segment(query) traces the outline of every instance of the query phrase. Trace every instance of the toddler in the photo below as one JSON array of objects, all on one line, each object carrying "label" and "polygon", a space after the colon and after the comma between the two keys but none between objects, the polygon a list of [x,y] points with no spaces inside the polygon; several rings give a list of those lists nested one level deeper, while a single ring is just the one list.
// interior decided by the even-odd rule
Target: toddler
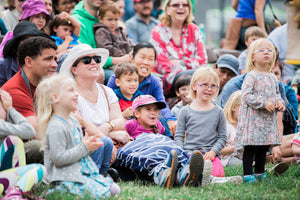
[{"label": "toddler", "polygon": [[241,153],[236,151],[236,131],[238,123],[238,118],[239,110],[241,103],[241,91],[239,90],[232,94],[226,104],[225,103],[224,111],[227,123],[227,140],[225,148],[221,150],[221,161],[224,167],[229,166],[233,166],[242,165],[242,157]]},{"label": "toddler", "polygon": [[213,69],[205,67],[200,68],[193,74],[190,87],[191,91],[191,97],[194,101],[190,104],[182,109],[179,115],[177,127],[174,140],[179,146],[189,154],[196,150],[202,151],[204,160],[210,160],[213,164],[213,169],[212,176],[224,177],[224,169],[218,156],[219,156],[226,143],[227,138],[226,121],[223,110],[212,102],[217,95],[219,90],[219,79],[217,74]]},{"label": "toddler", "polygon": [[[252,26],[248,28],[245,33],[245,43],[247,47],[249,47],[253,41],[254,41],[261,38],[265,38],[265,34],[261,28],[257,26]],[[245,74],[247,70],[246,69],[246,63],[247,53],[247,49],[243,50],[241,54],[240,54],[238,58],[239,64],[239,69],[241,74]]]},{"label": "toddler", "polygon": [[174,87],[177,96],[180,100],[180,102],[179,102],[173,106],[171,110],[172,114],[176,116],[176,118],[178,118],[180,111],[183,107],[191,103],[192,100],[191,99],[189,95],[190,95],[190,86],[189,88],[191,78],[192,76],[188,74],[187,74],[180,76],[176,81]]},{"label": "toddler", "polygon": [[108,1],[101,4],[99,8],[99,14],[98,18],[100,23],[96,23],[93,27],[93,29],[95,36],[96,44],[98,48],[105,48],[109,50],[109,55],[113,57],[117,57],[128,56],[132,49],[133,45],[127,34],[123,30],[118,24],[120,17],[120,11],[119,7],[117,3],[110,1]]},{"label": "toddler", "polygon": [[61,14],[57,15],[51,23],[50,28],[50,34],[52,38],[54,38],[58,47],[57,52],[57,54],[63,54],[69,51],[66,50],[73,48],[74,46],[79,44],[78,42],[78,38],[80,33],[81,27],[79,21],[72,17],[66,12],[62,12]]},{"label": "toddler", "polygon": [[134,64],[128,63],[121,63],[116,66],[114,70],[116,79],[115,78],[116,85],[120,88],[114,89],[114,91],[119,100],[119,104],[122,112],[122,114],[125,119],[129,119],[133,117],[132,107],[132,103],[134,99],[138,96],[142,94],[138,89],[139,82],[138,79],[139,78],[138,73],[138,69]]},{"label": "toddler", "polygon": [[[277,81],[275,75],[271,71],[275,63],[275,49],[271,42],[266,39],[258,39],[252,43],[249,47],[247,58],[247,73],[242,86],[242,102],[240,108],[236,140],[238,148],[244,146],[243,161],[244,182],[251,183],[258,181],[256,180],[266,178],[265,171],[266,153],[269,148],[281,144],[281,138],[278,127],[277,111],[282,111],[285,109],[283,101],[280,94]],[[255,171],[253,175],[253,161],[255,157]]]},{"label": "toddler", "polygon": [[48,173],[46,180],[47,183],[51,183],[53,187],[49,191],[51,194],[54,190],[61,191],[67,191],[74,194],[81,195],[86,191],[95,199],[99,199],[103,197],[108,197],[112,194],[118,194],[120,190],[119,186],[109,177],[105,177],[99,174],[99,169],[89,156],[92,152],[97,150],[104,143],[96,136],[89,136],[89,132],[85,132],[84,138],[79,122],[74,118],[70,116],[71,112],[77,109],[78,99],[78,94],[75,89],[75,83],[72,79],[62,75],[54,75],[43,80],[38,86],[36,90],[37,100],[37,114],[39,121],[39,130],[44,134],[42,146],[44,147],[44,163]]}]

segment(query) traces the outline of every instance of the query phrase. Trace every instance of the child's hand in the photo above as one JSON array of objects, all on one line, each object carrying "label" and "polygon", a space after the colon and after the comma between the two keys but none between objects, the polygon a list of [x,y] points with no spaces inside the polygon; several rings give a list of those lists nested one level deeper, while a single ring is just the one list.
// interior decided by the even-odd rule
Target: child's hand
[{"label": "child's hand", "polygon": [[209,160],[213,161],[216,155],[216,153],[212,150],[210,150],[210,151],[206,153],[203,157],[204,160]]},{"label": "child's hand", "polygon": [[12,99],[9,93],[3,90],[0,90],[0,99],[2,103],[5,110],[8,111],[11,107],[12,109]]},{"label": "child's hand", "polygon": [[59,17],[62,19],[66,19],[67,20],[71,17],[70,14],[66,13],[68,12],[63,11],[63,12],[59,14]]},{"label": "child's hand", "polygon": [[275,108],[273,104],[271,102],[267,101],[265,105],[265,109],[270,112],[272,113],[273,112]]},{"label": "child's hand", "polygon": [[69,44],[73,39],[74,38],[70,35],[66,35],[68,36],[65,36],[65,42],[66,40]]},{"label": "child's hand", "polygon": [[275,108],[278,109],[280,111],[284,111],[285,109],[284,103],[282,101],[278,101],[277,103],[276,101]]},{"label": "child's hand", "polygon": [[122,112],[123,117],[126,119],[129,117],[133,116],[133,114],[132,107],[130,107],[128,108]]},{"label": "child's hand", "polygon": [[82,140],[83,143],[86,144],[87,147],[89,151],[94,151],[96,150],[104,144],[104,143],[99,140],[99,136],[93,136],[89,137],[88,135],[85,135]]}]

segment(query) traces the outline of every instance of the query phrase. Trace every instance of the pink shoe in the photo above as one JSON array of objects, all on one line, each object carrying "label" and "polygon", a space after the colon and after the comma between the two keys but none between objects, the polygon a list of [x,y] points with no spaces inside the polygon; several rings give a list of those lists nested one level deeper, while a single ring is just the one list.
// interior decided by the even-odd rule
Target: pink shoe
[{"label": "pink shoe", "polygon": [[2,198],[2,200],[27,200],[23,197],[23,193],[21,189],[17,187],[11,187],[9,186],[6,193]]}]

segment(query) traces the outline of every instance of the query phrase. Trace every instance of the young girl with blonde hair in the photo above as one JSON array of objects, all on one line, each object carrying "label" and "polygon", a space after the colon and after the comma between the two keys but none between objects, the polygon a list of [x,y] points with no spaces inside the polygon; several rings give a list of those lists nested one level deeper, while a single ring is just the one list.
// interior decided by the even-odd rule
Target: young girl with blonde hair
[{"label": "young girl with blonde hair", "polygon": [[225,117],[227,122],[227,140],[225,148],[221,150],[221,161],[224,167],[227,166],[233,166],[242,165],[242,157],[240,152],[237,152],[235,138],[236,140],[236,131],[238,123],[238,118],[239,110],[241,103],[241,92],[242,91],[238,90],[231,95],[224,108]]},{"label": "young girl with blonde hair", "polygon": [[213,165],[212,176],[224,177],[224,169],[218,156],[219,156],[226,143],[227,135],[225,114],[222,109],[211,101],[218,95],[220,82],[218,76],[215,71],[207,67],[202,67],[193,74],[190,86],[191,88],[191,97],[194,101],[182,109],[179,115],[178,123],[175,136],[175,142],[189,154],[191,154],[195,150],[202,152],[204,160],[210,160]]},{"label": "young girl with blonde hair", "polygon": [[36,90],[37,102],[37,113],[39,121],[39,130],[45,134],[43,138],[44,156],[44,163],[48,173],[46,181],[54,186],[49,192],[56,190],[61,191],[66,190],[71,193],[79,195],[83,195],[86,190],[92,197],[98,199],[104,197],[108,197],[112,194],[118,194],[120,190],[119,186],[113,182],[111,178],[106,178],[99,174],[99,170],[93,161],[89,156],[91,152],[96,150],[104,144],[99,140],[98,136],[91,136],[87,133],[83,136],[82,130],[78,121],[70,115],[72,111],[77,110],[78,94],[75,89],[75,83],[72,79],[62,75],[55,75],[43,80],[38,86]]},{"label": "young girl with blonde hair", "polygon": [[[246,66],[248,73],[246,76],[242,86],[242,102],[240,107],[236,141],[238,146],[244,148],[243,159],[244,181],[248,183],[256,182],[259,179],[267,178],[264,172],[265,169],[266,155],[268,148],[281,144],[281,137],[279,133],[277,115],[277,111],[284,111],[285,107],[279,91],[279,87],[275,75],[271,71],[275,63],[275,49],[271,42],[266,39],[258,39],[252,43],[249,47]],[[253,175],[252,164],[255,157],[255,171]]]}]

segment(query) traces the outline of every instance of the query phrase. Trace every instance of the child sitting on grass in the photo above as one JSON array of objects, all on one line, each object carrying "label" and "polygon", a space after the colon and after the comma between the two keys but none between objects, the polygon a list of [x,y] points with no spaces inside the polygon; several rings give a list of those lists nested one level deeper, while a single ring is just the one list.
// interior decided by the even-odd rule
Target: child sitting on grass
[{"label": "child sitting on grass", "polygon": [[27,195],[31,189],[45,178],[46,174],[46,170],[44,166],[40,164],[34,164],[26,165],[24,146],[22,139],[32,139],[35,135],[35,131],[29,121],[12,107],[12,99],[9,93],[0,89],[0,199],[23,199],[22,195],[26,193]]},{"label": "child sitting on grass", "polygon": [[138,79],[139,77],[138,73],[138,69],[134,64],[130,63],[121,63],[116,66],[114,70],[116,79],[115,80],[116,85],[120,88],[114,89],[114,91],[119,100],[119,104],[121,109],[122,114],[125,119],[129,119],[133,117],[132,107],[132,103],[134,99],[138,96],[142,94],[138,89],[139,83]]},{"label": "child sitting on grass", "polygon": [[190,95],[190,84],[191,78],[192,76],[188,74],[184,75],[183,75],[178,78],[175,83],[174,88],[177,96],[181,101],[174,105],[171,110],[172,114],[174,114],[176,117],[177,119],[179,116],[180,110],[185,106],[191,103],[192,100],[189,95]]},{"label": "child sitting on grass", "polygon": [[226,104],[225,103],[224,111],[227,123],[227,139],[226,146],[221,151],[221,161],[224,167],[229,166],[233,166],[242,165],[242,157],[241,152],[237,152],[235,141],[237,125],[238,125],[238,118],[239,110],[241,103],[241,91],[239,90],[232,94]]},{"label": "child sitting on grass", "polygon": [[77,20],[67,13],[65,12],[60,13],[62,14],[57,15],[51,23],[50,28],[50,34],[52,38],[54,38],[58,47],[57,52],[57,54],[61,54],[61,55],[68,52],[68,50],[79,44],[78,39],[81,30],[81,26],[78,20]]},{"label": "child sitting on grass", "polygon": [[[256,26],[252,26],[248,28],[245,33],[245,43],[248,48],[252,42],[260,38],[265,38],[265,34],[260,27]],[[247,50],[246,48],[245,51],[244,49],[238,58],[239,64],[239,66],[240,74],[244,74],[247,72],[246,68]]]},{"label": "child sitting on grass", "polygon": [[78,103],[78,94],[75,89],[75,82],[71,78],[61,75],[53,75],[42,81],[38,86],[36,90],[37,102],[37,114],[39,121],[39,130],[44,134],[42,146],[44,149],[44,163],[48,174],[46,180],[47,183],[51,183],[50,193],[56,190],[60,192],[65,191],[78,195],[83,195],[86,190],[94,199],[98,199],[111,196],[111,195],[120,193],[120,189],[118,185],[114,183],[110,177],[105,177],[106,173],[99,174],[98,168],[90,156],[92,152],[97,150],[104,144],[101,140],[99,135],[89,135],[90,133],[86,130],[84,136],[78,120],[71,116],[72,112],[77,109]]}]

